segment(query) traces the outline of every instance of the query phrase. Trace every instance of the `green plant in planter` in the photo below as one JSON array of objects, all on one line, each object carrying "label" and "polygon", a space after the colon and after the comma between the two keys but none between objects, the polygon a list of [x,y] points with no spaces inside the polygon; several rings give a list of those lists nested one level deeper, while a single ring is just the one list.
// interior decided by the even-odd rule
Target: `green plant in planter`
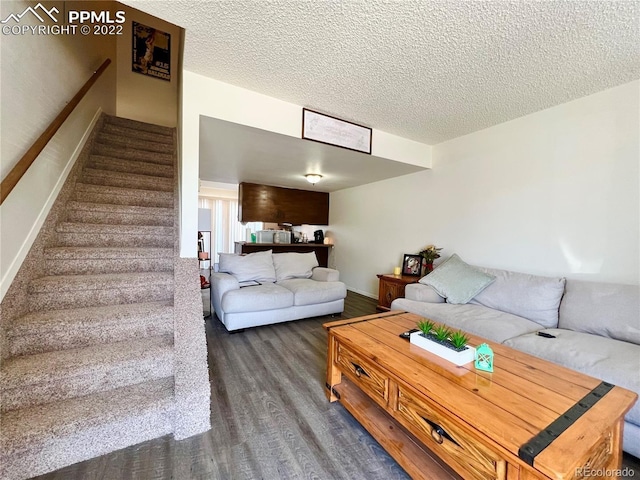
[{"label": "green plant in planter", "polygon": [[454,332],[450,335],[449,340],[452,345],[457,349],[461,349],[465,347],[469,340],[468,336],[463,333],[461,330]]},{"label": "green plant in planter", "polygon": [[425,336],[428,336],[434,328],[435,327],[435,323],[434,322],[426,318],[419,322],[418,322],[417,326]]},{"label": "green plant in planter", "polygon": [[446,341],[451,333],[450,329],[443,325],[440,325],[433,330],[433,334],[436,339],[440,341]]}]

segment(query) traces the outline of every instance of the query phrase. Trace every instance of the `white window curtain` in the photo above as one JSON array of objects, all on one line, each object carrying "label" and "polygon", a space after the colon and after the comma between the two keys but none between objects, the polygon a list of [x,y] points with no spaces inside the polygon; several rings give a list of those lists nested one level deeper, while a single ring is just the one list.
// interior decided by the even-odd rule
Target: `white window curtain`
[{"label": "white window curtain", "polygon": [[250,228],[252,232],[262,228],[262,222],[247,223],[244,227],[238,220],[238,203],[237,199],[206,197],[199,197],[199,208],[205,208],[210,210],[212,215],[211,222],[212,227],[211,238],[211,258],[217,264],[219,260],[219,253],[234,253],[234,243],[240,241],[246,241],[246,229]]}]

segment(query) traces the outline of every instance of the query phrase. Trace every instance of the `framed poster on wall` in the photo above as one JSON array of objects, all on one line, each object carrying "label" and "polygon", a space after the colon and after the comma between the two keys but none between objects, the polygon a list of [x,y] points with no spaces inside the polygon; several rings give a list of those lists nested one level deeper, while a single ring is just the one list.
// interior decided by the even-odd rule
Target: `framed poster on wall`
[{"label": "framed poster on wall", "polygon": [[372,129],[343,120],[305,108],[303,108],[302,131],[302,138],[364,153],[371,154],[372,140]]},{"label": "framed poster on wall", "polygon": [[170,66],[171,62],[170,53],[171,41],[170,34],[139,23],[134,21],[132,24],[132,71],[135,72],[168,81],[171,80]]}]

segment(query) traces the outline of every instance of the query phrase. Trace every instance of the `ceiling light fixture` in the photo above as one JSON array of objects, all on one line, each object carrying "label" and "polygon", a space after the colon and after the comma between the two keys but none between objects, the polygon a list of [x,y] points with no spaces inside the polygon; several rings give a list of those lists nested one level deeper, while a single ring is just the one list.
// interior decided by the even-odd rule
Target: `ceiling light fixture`
[{"label": "ceiling light fixture", "polygon": [[318,183],[322,178],[322,175],[318,174],[306,174],[305,177],[309,183],[314,184]]}]

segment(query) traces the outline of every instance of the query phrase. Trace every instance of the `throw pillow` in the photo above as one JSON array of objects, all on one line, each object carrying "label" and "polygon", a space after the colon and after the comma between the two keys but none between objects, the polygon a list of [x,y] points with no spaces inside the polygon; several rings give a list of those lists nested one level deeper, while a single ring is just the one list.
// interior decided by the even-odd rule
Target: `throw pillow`
[{"label": "throw pillow", "polygon": [[481,271],[496,277],[495,282],[488,288],[479,294],[471,303],[476,303],[484,306],[520,316],[535,322],[547,328],[554,328],[558,326],[560,304],[565,288],[565,279],[561,277],[547,277],[504,270],[483,268],[479,267]]},{"label": "throw pillow", "polygon": [[315,252],[301,253],[287,252],[273,255],[273,262],[275,267],[276,279],[277,282],[284,280],[296,278],[311,278],[313,268],[319,266]]},{"label": "throw pillow", "polygon": [[219,254],[219,271],[233,275],[239,282],[255,281],[263,283],[271,283],[275,282],[276,278],[274,266],[272,258],[272,250],[261,252],[257,252],[245,255],[230,254],[222,253]]},{"label": "throw pillow", "polygon": [[438,294],[446,299],[448,303],[457,304],[466,304],[475,296],[483,290],[495,280],[495,276],[484,273],[462,261],[457,254],[454,254],[441,264],[428,275],[419,280],[420,283],[431,286]]}]

